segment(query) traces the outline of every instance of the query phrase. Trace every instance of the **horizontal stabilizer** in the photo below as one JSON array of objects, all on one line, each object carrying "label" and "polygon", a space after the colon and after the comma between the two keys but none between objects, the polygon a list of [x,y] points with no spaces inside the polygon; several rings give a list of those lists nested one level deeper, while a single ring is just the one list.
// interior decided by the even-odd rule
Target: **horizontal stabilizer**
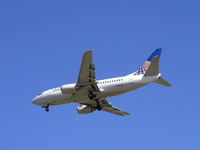
[{"label": "horizontal stabilizer", "polygon": [[154,82],[161,85],[169,87],[171,86],[173,86],[164,79],[160,77],[161,78],[159,78],[155,81]]}]

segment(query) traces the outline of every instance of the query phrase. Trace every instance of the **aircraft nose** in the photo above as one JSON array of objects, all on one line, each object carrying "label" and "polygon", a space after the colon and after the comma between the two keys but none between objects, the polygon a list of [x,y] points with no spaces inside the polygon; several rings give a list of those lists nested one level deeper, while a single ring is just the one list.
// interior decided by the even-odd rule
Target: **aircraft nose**
[{"label": "aircraft nose", "polygon": [[39,97],[37,96],[32,100],[32,104],[38,105],[38,101]]}]

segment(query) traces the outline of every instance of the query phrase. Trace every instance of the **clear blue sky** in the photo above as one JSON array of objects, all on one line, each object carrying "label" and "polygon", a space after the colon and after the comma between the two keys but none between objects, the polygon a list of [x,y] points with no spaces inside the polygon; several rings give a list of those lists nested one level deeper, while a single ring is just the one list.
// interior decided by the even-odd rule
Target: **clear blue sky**
[{"label": "clear blue sky", "polygon": [[[57,149],[62,150],[68,149],[73,150],[81,149],[92,150],[172,150],[200,150],[200,128],[199,69],[200,45],[200,2],[196,0],[170,0],[166,1],[154,0],[100,0],[88,0],[56,1],[50,0],[42,1],[2,0],[0,4],[0,87],[1,102],[0,113],[0,150],[53,150]],[[82,54],[86,49],[93,49],[94,62],[96,66],[97,79],[121,76],[135,71],[151,53],[155,48],[163,48],[160,65],[162,74],[174,86],[169,88],[154,84],[149,85],[133,92],[108,99],[113,105],[123,109],[134,115],[122,117],[103,112],[97,112],[87,115],[77,115],[76,110],[77,104],[70,104],[51,107],[49,114],[37,106],[31,104],[31,100],[39,93],[47,89],[71,82],[76,82]]]}]

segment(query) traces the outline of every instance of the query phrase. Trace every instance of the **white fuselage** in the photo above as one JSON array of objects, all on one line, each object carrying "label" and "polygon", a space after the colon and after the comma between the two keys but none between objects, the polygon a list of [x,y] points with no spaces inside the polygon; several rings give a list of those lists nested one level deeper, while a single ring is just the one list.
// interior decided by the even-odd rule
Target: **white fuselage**
[{"label": "white fuselage", "polygon": [[[133,90],[137,89],[156,80],[160,77],[160,73],[154,76],[149,76],[145,77],[143,74],[139,75],[136,75],[133,73],[126,76],[101,80],[97,80],[97,85],[100,90],[100,92],[98,95],[99,98],[105,98],[118,95],[129,92]],[[88,95],[84,94],[84,93],[77,95],[73,95],[73,93],[68,92],[64,93],[61,91],[61,87],[57,87],[59,88],[48,89],[50,90],[45,91],[37,96],[32,100],[32,103],[38,105],[56,105],[68,103],[84,103],[84,101],[89,100]],[[68,84],[63,86],[75,87],[75,83],[71,84]]]}]

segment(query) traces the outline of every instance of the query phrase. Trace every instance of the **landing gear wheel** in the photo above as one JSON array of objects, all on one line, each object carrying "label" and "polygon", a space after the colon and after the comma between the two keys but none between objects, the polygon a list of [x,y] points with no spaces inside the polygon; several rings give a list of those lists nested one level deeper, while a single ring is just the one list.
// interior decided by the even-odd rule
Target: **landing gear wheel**
[{"label": "landing gear wheel", "polygon": [[48,106],[47,108],[46,106],[45,111],[48,112],[49,110]]},{"label": "landing gear wheel", "polygon": [[47,113],[49,110],[49,105],[46,105],[44,106],[41,107],[46,109],[45,110]]}]

